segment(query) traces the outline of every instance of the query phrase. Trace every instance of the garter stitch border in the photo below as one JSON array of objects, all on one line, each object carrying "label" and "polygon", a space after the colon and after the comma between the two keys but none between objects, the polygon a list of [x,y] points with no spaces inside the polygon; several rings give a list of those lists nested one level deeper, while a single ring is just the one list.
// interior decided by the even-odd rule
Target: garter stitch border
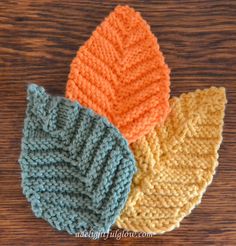
[{"label": "garter stitch border", "polygon": [[131,143],[148,133],[159,123],[163,123],[169,112],[169,90],[170,80],[169,75],[170,71],[165,61],[156,38],[151,31],[150,27],[140,14],[133,9],[127,6],[117,6],[113,12],[98,26],[89,39],[79,50],[72,62],[66,89],[66,97],[72,100],[78,100],[82,105],[92,109],[97,113],[108,118],[121,132],[126,139]]},{"label": "garter stitch border", "polygon": [[76,102],[72,102],[62,97],[54,97],[47,94],[43,88],[36,85],[29,85],[28,90],[28,102],[23,132],[21,155],[19,161],[22,171],[22,184],[23,192],[30,203],[35,215],[48,221],[51,225],[59,230],[65,230],[69,233],[73,234],[87,230],[92,230],[96,232],[108,232],[111,226],[115,221],[125,204],[130,188],[132,177],[136,169],[133,157],[126,141],[115,127],[104,118],[87,109],[82,107]]},{"label": "garter stitch border", "polygon": [[163,127],[156,127],[154,130],[131,145],[134,154],[137,162],[138,171],[133,180],[130,194],[124,210],[122,212],[116,223],[121,228],[133,231],[140,231],[159,234],[172,230],[178,226],[183,218],[191,213],[192,209],[201,202],[201,198],[207,187],[212,181],[217,165],[218,151],[222,138],[222,131],[225,105],[226,101],[225,88],[219,88],[211,87],[210,89],[200,90],[191,93],[183,94],[178,98],[170,99],[171,111]]}]

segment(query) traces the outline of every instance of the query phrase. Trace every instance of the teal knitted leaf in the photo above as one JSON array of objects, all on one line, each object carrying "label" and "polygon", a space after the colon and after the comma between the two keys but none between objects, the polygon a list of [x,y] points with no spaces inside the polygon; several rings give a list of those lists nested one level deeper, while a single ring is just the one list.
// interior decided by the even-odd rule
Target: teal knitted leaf
[{"label": "teal knitted leaf", "polygon": [[22,171],[22,184],[23,192],[29,201],[36,216],[44,219],[59,230],[65,230],[71,234],[91,230],[95,232],[108,232],[123,208],[127,199],[133,175],[136,170],[133,156],[126,141],[117,129],[104,118],[87,109],[80,106],[78,102],[72,102],[62,97],[54,97],[47,94],[43,88],[36,85],[29,85],[28,90],[28,102],[22,140],[21,153],[19,161]]}]

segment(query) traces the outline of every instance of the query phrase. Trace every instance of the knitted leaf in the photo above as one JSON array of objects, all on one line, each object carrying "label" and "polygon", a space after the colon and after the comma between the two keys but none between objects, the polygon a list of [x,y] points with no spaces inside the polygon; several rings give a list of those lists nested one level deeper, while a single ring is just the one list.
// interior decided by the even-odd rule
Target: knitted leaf
[{"label": "knitted leaf", "polygon": [[121,132],[128,141],[130,143],[145,135],[158,124],[164,121],[169,111],[169,69],[159,48],[156,37],[152,33],[149,26],[137,12],[127,6],[118,6],[102,23],[93,33],[89,40],[80,48],[72,63],[66,90],[66,96],[72,100],[77,100],[83,105],[108,118]]},{"label": "knitted leaf", "polygon": [[116,128],[109,123],[105,118],[97,115],[90,110],[83,108],[77,103],[61,97],[55,97],[48,95],[42,87],[31,85],[28,90],[28,103],[23,133],[21,155],[19,160],[22,170],[22,184],[23,192],[29,201],[36,216],[44,219],[59,230],[65,230],[72,234],[79,232],[91,230],[95,232],[107,232],[118,216],[126,201],[130,188],[132,177],[135,170],[134,160],[127,143]]},{"label": "knitted leaf", "polygon": [[222,132],[224,112],[226,100],[225,92],[224,88],[216,88],[212,88],[181,95],[180,98],[174,98],[170,100],[171,112],[167,118],[163,128],[156,127],[154,130],[131,145],[137,162],[138,171],[133,180],[131,191],[127,204],[117,222],[118,227],[134,231],[143,231],[153,233],[163,233],[178,227],[181,220],[190,213],[195,206],[200,203],[201,198],[207,187],[211,183],[217,165],[218,151],[222,138]]}]

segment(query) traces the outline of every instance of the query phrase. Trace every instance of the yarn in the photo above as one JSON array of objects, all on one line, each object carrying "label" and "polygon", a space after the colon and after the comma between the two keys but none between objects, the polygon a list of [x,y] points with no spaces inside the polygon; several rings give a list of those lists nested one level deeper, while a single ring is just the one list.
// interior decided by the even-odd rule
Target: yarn
[{"label": "yarn", "polygon": [[78,100],[82,105],[92,109],[99,114],[108,118],[120,131],[130,144],[148,133],[159,123],[163,123],[169,111],[169,88],[170,80],[169,75],[170,71],[159,48],[156,37],[151,32],[150,27],[137,11],[127,6],[117,6],[113,12],[98,26],[89,39],[79,50],[72,62],[66,89],[66,97],[74,101]]},{"label": "yarn", "polygon": [[182,95],[178,98],[174,98],[170,100],[171,112],[162,127],[158,126],[148,134],[132,144],[130,144],[137,162],[138,171],[133,180],[128,200],[124,209],[116,222],[117,226],[126,230],[139,231],[154,233],[163,233],[178,227],[181,220],[190,213],[193,208],[200,203],[201,198],[207,187],[212,181],[217,165],[218,151],[222,138],[222,133],[224,110],[226,102],[225,89],[212,87],[211,89],[200,90]]},{"label": "yarn", "polygon": [[72,102],[62,97],[54,97],[47,94],[43,88],[36,85],[29,85],[28,90],[28,103],[24,125],[20,161],[22,172],[22,184],[23,192],[28,200],[36,217],[43,218],[58,230],[65,230],[71,234],[91,230],[95,232],[107,232],[118,216],[126,201],[130,188],[132,177],[136,169],[133,156],[126,141],[115,127],[104,118],[87,109],[80,106],[78,102]]}]

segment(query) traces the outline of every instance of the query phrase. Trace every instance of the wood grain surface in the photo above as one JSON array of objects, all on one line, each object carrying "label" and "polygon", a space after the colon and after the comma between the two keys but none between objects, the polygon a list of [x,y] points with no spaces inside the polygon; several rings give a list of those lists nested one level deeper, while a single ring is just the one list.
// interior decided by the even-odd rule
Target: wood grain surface
[{"label": "wood grain surface", "polygon": [[[128,245],[236,245],[236,126],[236,1],[210,1],[116,1],[42,0],[38,1],[22,0],[0,0],[0,7],[0,245],[117,245],[121,244]],[[89,37],[94,29],[117,4],[128,4],[138,10],[151,26],[152,30],[158,37],[161,49],[171,70],[171,96],[211,86],[224,86],[227,90],[228,103],[226,113],[223,140],[220,151],[219,166],[212,184],[208,189],[200,205],[186,218],[182,222],[180,228],[168,233],[150,238],[123,238],[119,240],[111,238],[105,241],[76,238],[65,233],[56,231],[45,221],[35,218],[28,203],[22,193],[20,184],[21,176],[18,160],[20,152],[20,142],[26,103],[26,85],[31,82],[45,86],[50,93],[63,95],[71,61],[77,50]]]}]

